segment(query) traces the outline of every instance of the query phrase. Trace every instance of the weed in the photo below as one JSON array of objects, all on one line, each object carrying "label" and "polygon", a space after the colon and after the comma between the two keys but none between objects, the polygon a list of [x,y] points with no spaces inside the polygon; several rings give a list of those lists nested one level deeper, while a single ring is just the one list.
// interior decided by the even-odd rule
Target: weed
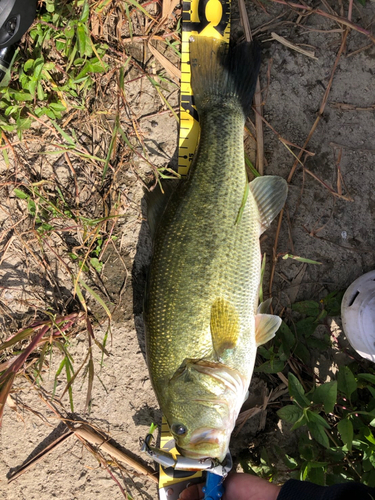
[{"label": "weed", "polygon": [[296,303],[292,305],[292,310],[299,314],[299,319],[291,318],[290,325],[283,321],[275,339],[270,347],[261,346],[258,350],[259,353],[266,361],[258,367],[254,371],[266,373],[276,373],[282,371],[285,367],[289,359],[293,356],[303,363],[308,364],[311,356],[308,348],[313,348],[325,350],[331,345],[328,333],[324,333],[323,337],[314,335],[319,325],[326,325],[326,320],[327,316],[331,316],[338,315],[342,294],[341,292],[335,292],[328,295],[319,302],[309,300]]},{"label": "weed", "polygon": [[[10,392],[16,375],[21,371],[22,367],[31,354],[37,349],[42,349],[34,371],[35,380],[38,382],[42,379],[42,371],[44,359],[50,348],[54,346],[61,350],[64,357],[56,373],[55,381],[65,366],[67,380],[69,384],[74,370],[72,363],[72,358],[67,349],[67,339],[64,333],[69,330],[75,325],[79,325],[83,318],[81,314],[77,313],[73,314],[63,317],[35,323],[26,328],[21,330],[0,345],[0,354],[4,354],[6,350],[12,347],[14,349],[17,345],[21,345],[6,362],[0,365],[0,422],[1,420],[5,403]],[[69,391],[70,404],[73,412],[73,401],[71,389]],[[28,345],[24,346],[24,341],[29,341]]]},{"label": "weed", "polygon": [[[320,380],[309,371],[312,348],[324,352],[332,346],[328,318],[339,315],[342,293],[334,292],[329,294],[319,302],[307,300],[292,305],[293,315],[288,323],[283,322],[276,338],[270,347],[260,347],[259,352],[265,361],[256,368],[256,372],[271,373],[281,372],[288,367],[293,369],[287,373],[291,404],[286,404],[277,411],[277,416],[290,426],[290,432],[298,432],[298,449],[294,454],[288,455],[276,445],[271,449],[262,451],[257,463],[244,459],[242,465],[248,472],[255,473],[269,479],[287,475],[302,480],[307,480],[323,485],[330,485],[338,482],[359,481],[370,486],[375,486],[375,437],[371,428],[375,426],[375,374],[368,365],[355,361],[347,365],[342,365],[329,382]],[[318,335],[314,334],[319,326],[323,325],[328,333]],[[282,458],[285,468],[273,465]]]},{"label": "weed", "polygon": [[[7,87],[0,87],[0,121],[0,130],[7,132],[16,131],[20,138],[24,130],[29,129],[33,121],[29,114],[38,117],[47,116],[52,119],[59,119],[68,108],[83,107],[82,100],[93,84],[92,75],[108,71],[108,66],[102,59],[108,48],[106,44],[96,44],[91,40],[89,25],[90,10],[88,1],[81,1],[73,4],[49,1],[46,5],[46,11],[41,13],[38,21],[28,34],[32,40],[30,58],[25,62],[21,57],[21,51],[17,52],[11,81]],[[77,16],[79,6],[82,13]]]},{"label": "weed", "polygon": [[349,366],[341,366],[334,381],[314,386],[307,393],[297,378],[290,372],[288,377],[289,391],[293,403],[278,410],[279,417],[293,426],[292,431],[302,427],[307,427],[310,437],[305,436],[300,442],[298,455],[294,457],[295,464],[293,468],[300,479],[313,481],[319,484],[332,484],[349,480],[359,481],[370,486],[375,487],[375,438],[371,428],[375,426],[375,375],[371,373],[362,373],[358,364],[354,363]]}]

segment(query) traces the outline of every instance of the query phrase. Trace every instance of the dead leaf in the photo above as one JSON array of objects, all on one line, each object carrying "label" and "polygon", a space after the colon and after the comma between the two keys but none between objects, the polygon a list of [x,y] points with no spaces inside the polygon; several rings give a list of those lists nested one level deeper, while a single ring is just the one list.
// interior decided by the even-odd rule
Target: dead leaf
[{"label": "dead leaf", "polygon": [[179,83],[181,76],[181,71],[177,68],[162,54],[154,47],[152,45],[149,40],[148,45],[148,47],[153,55],[165,69],[171,78],[177,83]]},{"label": "dead leaf", "polygon": [[277,41],[285,46],[308,57],[318,60],[318,59],[313,52],[305,50],[294,44],[288,40],[281,36],[273,32],[272,31],[271,36],[271,37]]},{"label": "dead leaf", "polygon": [[162,12],[162,18],[166,18],[170,17],[172,13],[175,8],[180,2],[179,0],[165,0],[163,1]]}]

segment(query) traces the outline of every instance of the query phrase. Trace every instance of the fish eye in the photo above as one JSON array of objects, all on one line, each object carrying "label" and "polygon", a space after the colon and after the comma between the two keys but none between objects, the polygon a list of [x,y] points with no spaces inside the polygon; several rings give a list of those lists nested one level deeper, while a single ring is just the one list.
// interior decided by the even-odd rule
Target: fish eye
[{"label": "fish eye", "polygon": [[186,434],[187,433],[187,429],[184,425],[180,424],[173,424],[171,427],[171,431],[175,434],[179,436],[182,436]]}]

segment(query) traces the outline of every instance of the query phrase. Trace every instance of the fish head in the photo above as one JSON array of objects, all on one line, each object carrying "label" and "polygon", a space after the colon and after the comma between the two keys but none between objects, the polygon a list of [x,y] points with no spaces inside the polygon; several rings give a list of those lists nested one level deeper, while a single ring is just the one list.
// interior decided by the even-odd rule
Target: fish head
[{"label": "fish head", "polygon": [[247,390],[248,381],[236,370],[220,363],[203,360],[186,360],[170,381],[166,391],[168,395],[165,408],[162,408],[168,422],[178,450],[184,456],[197,459],[212,458],[222,462],[228,452],[230,438]]}]

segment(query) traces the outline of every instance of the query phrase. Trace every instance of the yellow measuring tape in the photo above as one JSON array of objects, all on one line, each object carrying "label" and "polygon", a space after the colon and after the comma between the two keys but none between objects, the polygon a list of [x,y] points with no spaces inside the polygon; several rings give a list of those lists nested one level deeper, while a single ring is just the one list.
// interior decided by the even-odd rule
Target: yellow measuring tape
[{"label": "yellow measuring tape", "polygon": [[181,65],[181,90],[180,113],[179,155],[178,164],[178,174],[185,175],[188,173],[197,143],[199,134],[199,125],[197,112],[193,104],[193,99],[191,85],[190,63],[189,50],[189,40],[191,36],[204,36],[216,38],[229,43],[230,33],[230,0],[186,0],[183,2],[182,33],[182,43],[181,50],[182,54]]}]

